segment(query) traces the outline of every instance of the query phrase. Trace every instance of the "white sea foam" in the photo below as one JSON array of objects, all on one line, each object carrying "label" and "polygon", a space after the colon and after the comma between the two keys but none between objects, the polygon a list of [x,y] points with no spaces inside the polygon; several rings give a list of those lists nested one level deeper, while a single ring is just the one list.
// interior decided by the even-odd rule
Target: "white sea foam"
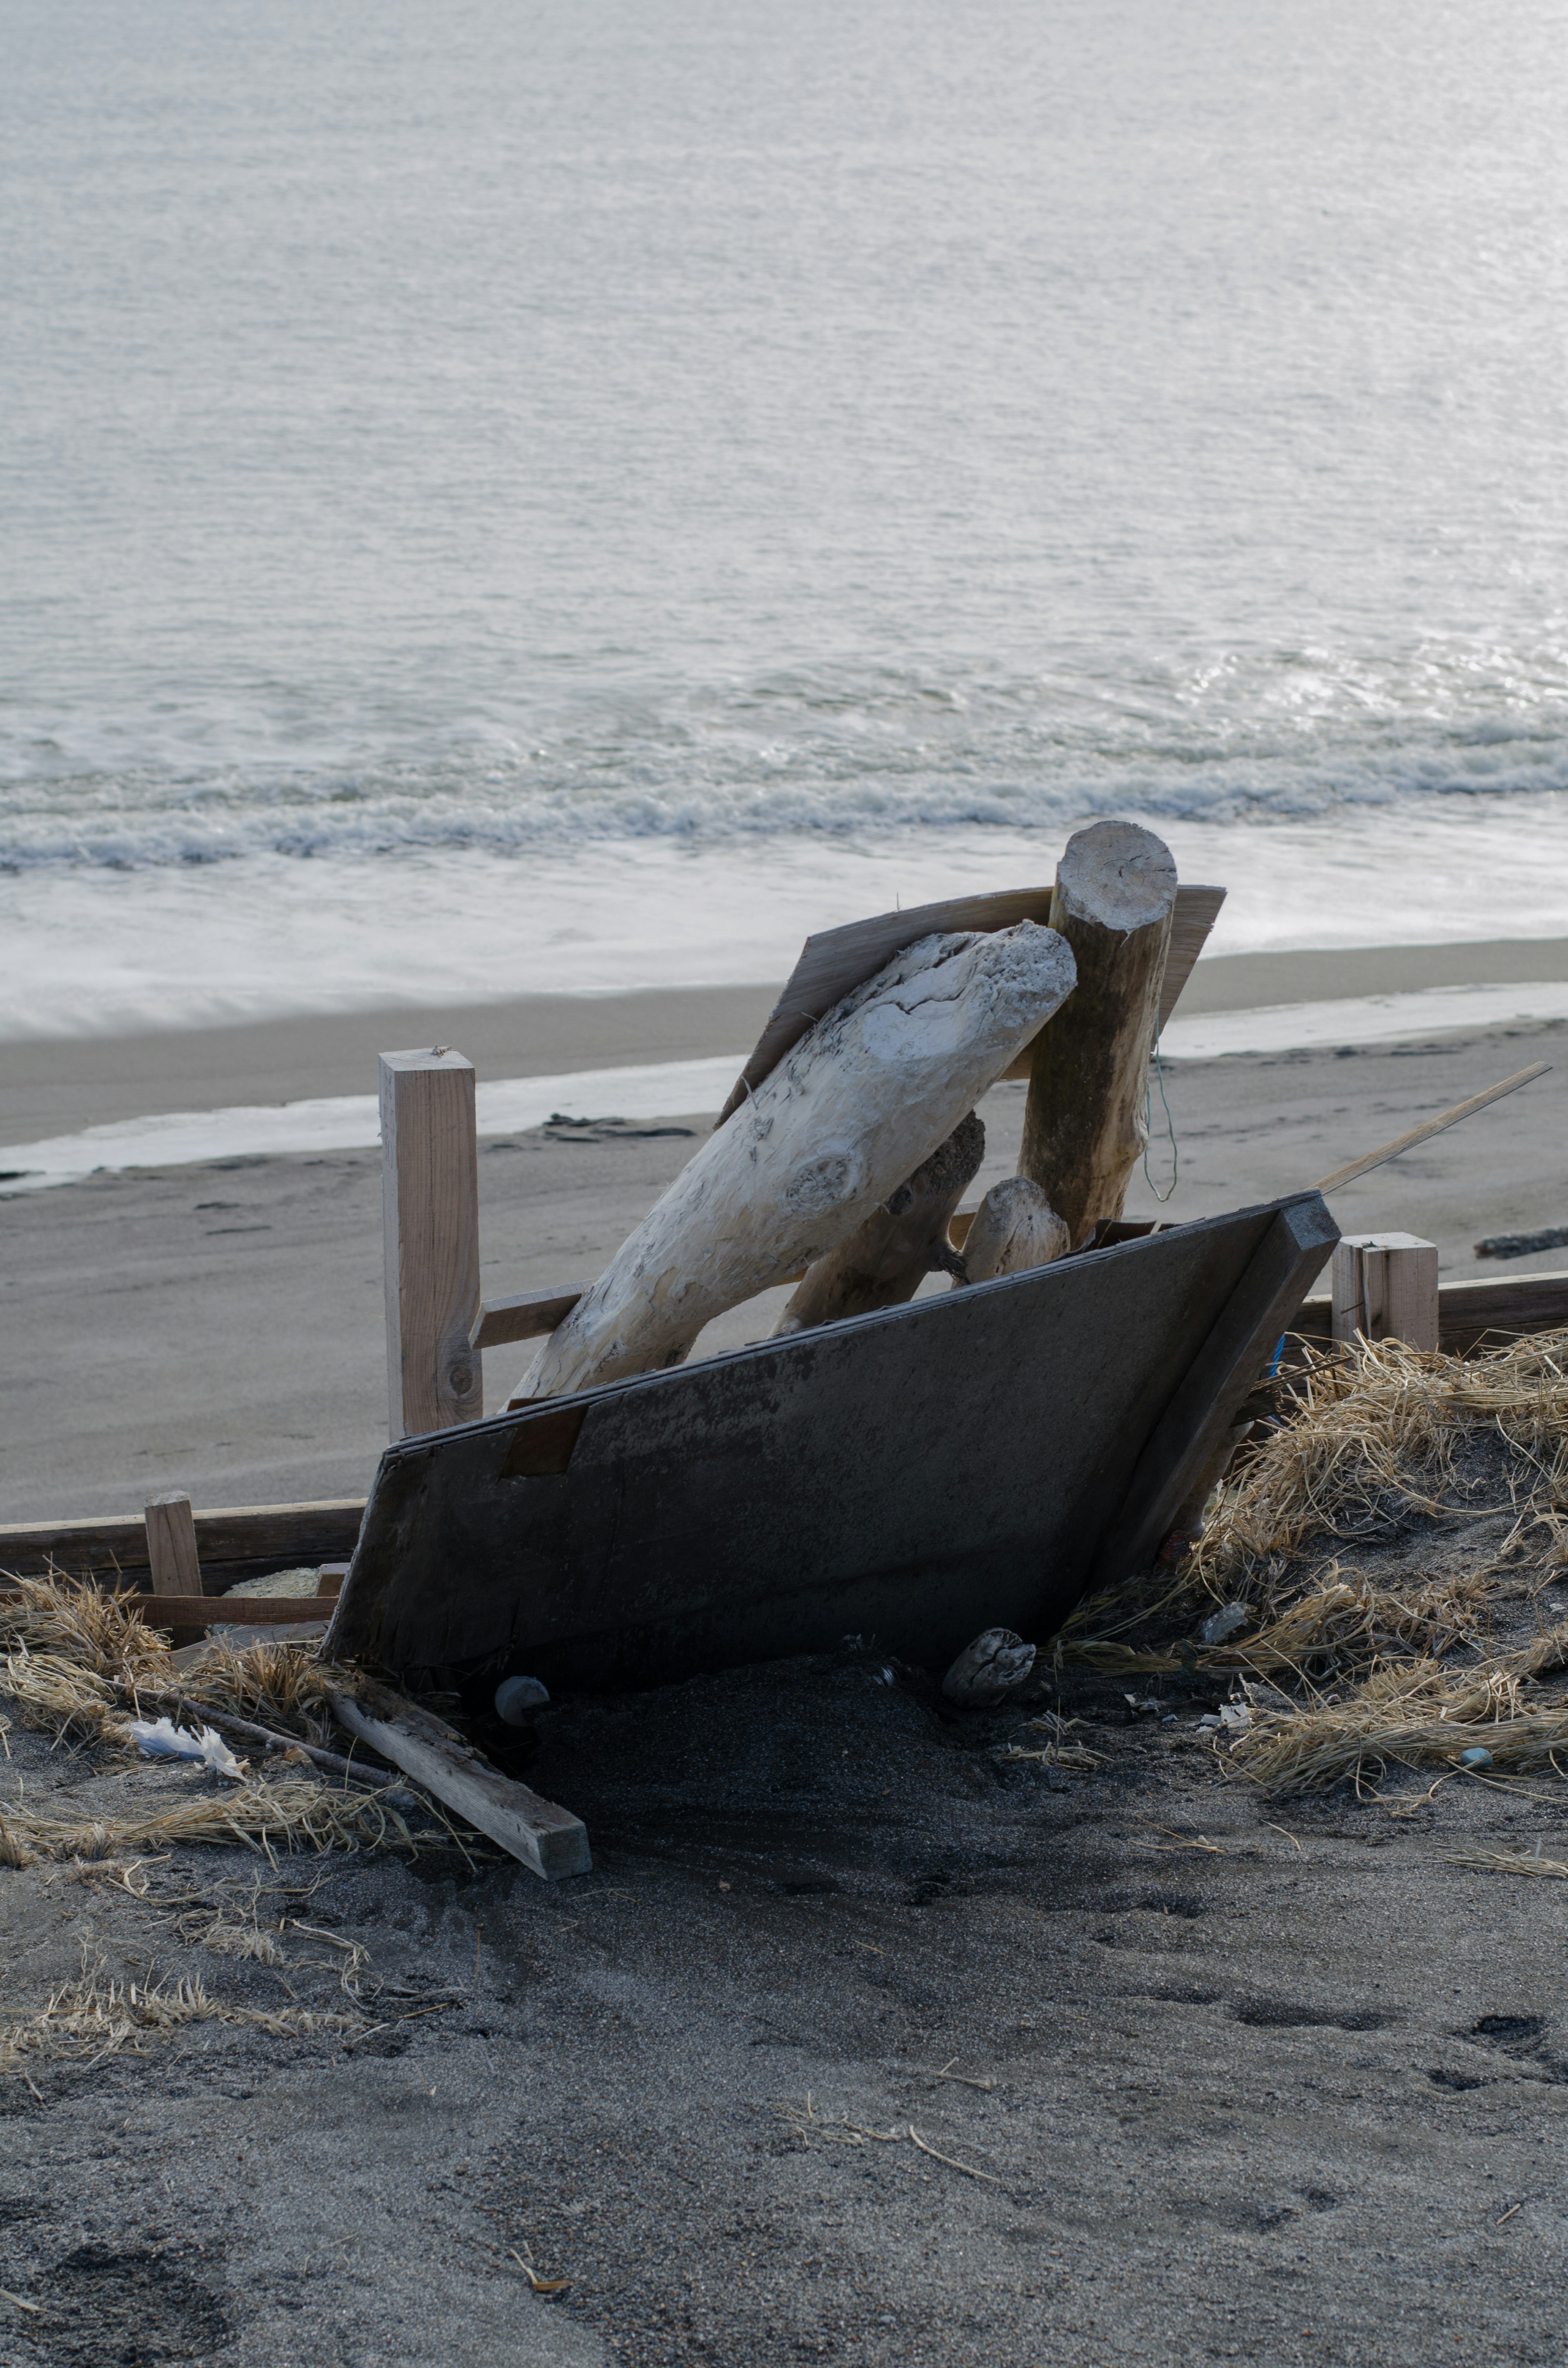
[{"label": "white sea foam", "polygon": [[[364,1095],[164,1115],[118,1121],[30,1144],[0,1147],[0,1191],[17,1191],[74,1181],[92,1173],[368,1147],[380,1141],[377,1097]],[[1275,1053],[1296,1048],[1381,1042],[1454,1030],[1568,1019],[1568,984],[1449,988],[1215,1014],[1170,1023],[1162,1048],[1171,1059],[1205,1059],[1240,1053]],[[487,1138],[537,1126],[551,1116],[642,1119],[719,1109],[746,1056],[739,1051],[706,1060],[595,1070],[483,1084],[475,1090],[478,1132]]]},{"label": "white sea foam", "polygon": [[[307,1012],[488,1002],[521,996],[782,981],[808,934],[882,911],[982,890],[1050,882],[1065,832],[972,831],[703,845],[607,840],[524,860],[472,850],[412,855],[379,862],[263,858],[203,869],[36,873],[0,880],[0,1039],[32,1039],[210,1025]],[[1568,794],[1482,809],[1470,801],[1435,800],[1360,817],[1352,836],[1341,816],[1232,825],[1188,823],[1165,826],[1183,877],[1223,882],[1231,892],[1210,946],[1217,952],[1568,935],[1568,873],[1552,851],[1568,842]]]}]

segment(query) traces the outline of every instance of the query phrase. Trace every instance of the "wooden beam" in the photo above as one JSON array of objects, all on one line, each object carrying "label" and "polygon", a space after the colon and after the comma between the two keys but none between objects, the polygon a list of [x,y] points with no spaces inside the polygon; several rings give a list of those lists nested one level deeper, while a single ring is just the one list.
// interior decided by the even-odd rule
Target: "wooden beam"
[{"label": "wooden beam", "polygon": [[[1437,1347],[1447,1355],[1465,1355],[1477,1347],[1568,1327],[1568,1270],[1502,1280],[1465,1281],[1439,1287]],[[1332,1343],[1333,1294],[1315,1294],[1305,1300],[1290,1326],[1290,1335],[1311,1349],[1326,1349]]]},{"label": "wooden beam", "polygon": [[174,1597],[196,1597],[204,1593],[191,1501],[187,1494],[174,1491],[148,1500],[144,1515],[151,1592]]},{"label": "wooden beam", "polygon": [[592,1863],[585,1827],[580,1819],[494,1770],[457,1731],[439,1719],[381,1688],[366,1684],[356,1696],[332,1691],[327,1697],[334,1714],[345,1727],[426,1788],[468,1823],[548,1881],[588,1872]]},{"label": "wooden beam", "polygon": [[[241,1577],[266,1575],[267,1571],[351,1556],[363,1517],[365,1499],[354,1497],[268,1506],[196,1510],[194,1521],[204,1588],[217,1593]],[[73,1577],[137,1575],[149,1569],[145,1516],[125,1515],[0,1526],[0,1573],[38,1577],[52,1568]]]},{"label": "wooden beam", "polygon": [[450,1049],[438,1047],[382,1053],[380,1062],[384,1270],[391,1440],[476,1420],[483,1413],[482,1371],[470,1338],[480,1306],[476,1128],[473,1065]]},{"label": "wooden beam", "polygon": [[[202,1631],[215,1623],[244,1626],[274,1626],[324,1621],[331,1606],[318,1597],[278,1597],[179,1595],[127,1591],[118,1599],[149,1626]],[[20,1596],[0,1593],[0,1603],[20,1601]]]},{"label": "wooden beam", "polygon": [[1403,1232],[1343,1237],[1334,1249],[1331,1326],[1333,1339],[1344,1345],[1360,1337],[1371,1342],[1392,1338],[1416,1349],[1437,1350],[1439,1341],[1438,1253],[1436,1245]]},{"label": "wooden beam", "polygon": [[504,1297],[483,1304],[470,1331],[470,1345],[475,1351],[545,1336],[556,1328],[592,1285],[586,1282],[580,1285],[558,1285]]}]

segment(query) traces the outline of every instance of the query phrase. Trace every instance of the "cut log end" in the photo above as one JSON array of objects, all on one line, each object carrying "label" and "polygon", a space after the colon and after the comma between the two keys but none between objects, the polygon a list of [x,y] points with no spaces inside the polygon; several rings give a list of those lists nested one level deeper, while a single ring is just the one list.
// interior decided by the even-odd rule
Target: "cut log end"
[{"label": "cut log end", "polygon": [[1174,908],[1177,887],[1176,866],[1165,843],[1150,831],[1124,821],[1105,821],[1074,835],[1059,864],[1051,925],[1059,928],[1058,908],[1066,920],[1081,920],[1125,934],[1162,923]]},{"label": "cut log end", "polygon": [[1029,1178],[1013,1177],[995,1184],[985,1195],[971,1224],[963,1252],[964,1281],[974,1283],[1048,1263],[1065,1255],[1071,1246],[1067,1225],[1052,1209],[1043,1190]]}]

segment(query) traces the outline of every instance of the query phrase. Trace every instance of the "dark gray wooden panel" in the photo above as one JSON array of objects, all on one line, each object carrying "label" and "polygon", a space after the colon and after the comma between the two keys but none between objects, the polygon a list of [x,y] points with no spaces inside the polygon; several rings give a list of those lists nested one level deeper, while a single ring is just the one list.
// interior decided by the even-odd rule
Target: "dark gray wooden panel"
[{"label": "dark gray wooden panel", "polygon": [[[1046,1634],[1079,1597],[1158,1427],[1179,1464],[1183,1386],[1265,1244],[1295,1243],[1301,1296],[1336,1235],[1324,1206],[1312,1193],[1096,1251],[1074,1259],[396,1446],[383,1457],[329,1645],[403,1668],[505,1657],[561,1683],[633,1684],[767,1656],[819,1649],[857,1630],[915,1660],[937,1661],[993,1622]],[[1262,1362],[1277,1294],[1252,1292],[1233,1313],[1231,1365]],[[1176,1471],[1166,1452],[1159,1474],[1162,1495]]]}]

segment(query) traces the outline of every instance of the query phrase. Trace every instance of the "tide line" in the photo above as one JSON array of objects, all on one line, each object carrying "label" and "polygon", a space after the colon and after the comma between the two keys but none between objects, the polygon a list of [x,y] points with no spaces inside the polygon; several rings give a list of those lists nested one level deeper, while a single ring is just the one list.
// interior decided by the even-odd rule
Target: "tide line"
[{"label": "tide line", "polygon": [[[0,1196],[77,1180],[93,1173],[369,1147],[380,1142],[378,1098],[368,1094],[261,1106],[240,1106],[117,1121],[29,1144],[0,1147]],[[1480,987],[1449,987],[1173,1019],[1161,1042],[1166,1058],[1184,1061],[1346,1046],[1361,1047],[1456,1030],[1568,1019],[1568,982]],[[746,1057],[739,1052],[703,1060],[600,1069],[482,1084],[475,1094],[479,1133],[485,1137],[537,1127],[556,1112],[568,1117],[639,1119],[719,1110]]]}]

